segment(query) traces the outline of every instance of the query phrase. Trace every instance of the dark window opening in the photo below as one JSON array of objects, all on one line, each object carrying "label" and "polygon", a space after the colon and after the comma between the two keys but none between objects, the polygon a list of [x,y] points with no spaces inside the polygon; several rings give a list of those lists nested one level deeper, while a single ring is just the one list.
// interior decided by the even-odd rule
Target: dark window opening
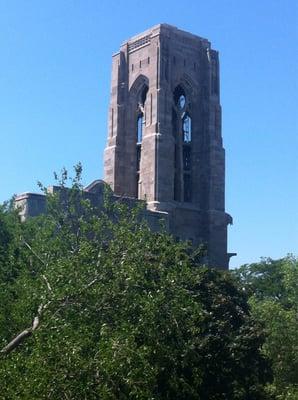
[{"label": "dark window opening", "polygon": [[[181,109],[185,106],[186,101],[186,97],[185,93],[183,89],[179,84],[174,91],[174,101],[177,106]],[[183,107],[181,107],[181,103],[180,102],[182,99]]]},{"label": "dark window opening", "polygon": [[137,173],[136,176],[136,198],[139,198],[139,173]]},{"label": "dark window opening", "polygon": [[191,178],[190,174],[184,174],[184,202],[190,202],[191,200]]},{"label": "dark window opening", "polygon": [[143,90],[141,94],[141,104],[144,106],[146,100],[147,94],[149,89],[147,85],[146,85]]},{"label": "dark window opening", "polygon": [[137,153],[136,159],[137,161],[136,170],[139,171],[140,169],[141,153],[141,145],[137,145],[136,151]]},{"label": "dark window opening", "polygon": [[183,169],[186,171],[190,171],[191,167],[191,150],[190,146],[183,146]]}]

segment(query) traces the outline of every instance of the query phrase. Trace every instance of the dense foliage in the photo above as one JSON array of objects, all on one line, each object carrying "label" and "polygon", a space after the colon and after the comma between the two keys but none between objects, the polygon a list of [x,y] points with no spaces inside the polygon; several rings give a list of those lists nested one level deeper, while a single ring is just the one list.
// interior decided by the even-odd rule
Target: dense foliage
[{"label": "dense foliage", "polygon": [[8,206],[0,208],[0,344],[2,349],[0,371],[1,399],[13,400],[70,399],[150,399],[253,400],[269,398],[263,390],[271,375],[266,358],[259,350],[264,343],[264,335],[259,323],[251,317],[246,294],[230,274],[198,266],[196,257],[185,244],[175,242],[165,233],[153,234],[142,219],[142,208],[131,209],[120,202],[109,202],[108,195],[102,210],[95,209],[83,197],[78,175],[73,181],[72,187],[68,192],[63,189],[66,173],[61,183],[61,195],[49,196],[47,215],[20,223],[17,214]]},{"label": "dense foliage", "polygon": [[243,266],[235,272],[240,279],[250,297],[249,300],[254,317],[264,325],[267,337],[263,347],[263,353],[272,361],[272,365],[274,376],[273,384],[268,387],[269,391],[276,395],[277,399],[288,400],[298,400],[298,260],[291,255],[283,259],[279,260],[264,259],[262,262]]}]

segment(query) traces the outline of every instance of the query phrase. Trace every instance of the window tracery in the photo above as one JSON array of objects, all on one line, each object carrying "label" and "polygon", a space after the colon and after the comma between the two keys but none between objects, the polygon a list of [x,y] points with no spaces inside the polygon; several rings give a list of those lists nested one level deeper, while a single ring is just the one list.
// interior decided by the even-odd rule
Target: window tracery
[{"label": "window tracery", "polygon": [[144,115],[142,112],[138,115],[137,120],[137,144],[141,143],[142,142],[143,134]]},{"label": "window tracery", "polygon": [[175,88],[173,95],[174,99],[174,106],[172,112],[172,127],[175,138],[175,147],[174,162],[175,166],[174,177],[174,200],[186,202],[191,202],[192,195],[191,191],[192,181],[191,175],[192,161],[192,149],[191,145],[192,137],[192,120],[189,111],[189,101],[182,87],[180,85]]},{"label": "window tracery", "polygon": [[136,197],[139,198],[139,183],[140,173],[142,145],[143,136],[145,123],[145,104],[147,96],[148,91],[149,87],[145,84],[140,93],[137,107],[136,128]]},{"label": "window tracery", "polygon": [[182,124],[183,142],[186,143],[190,143],[191,141],[191,119],[189,115],[187,114],[185,114],[182,120]]}]

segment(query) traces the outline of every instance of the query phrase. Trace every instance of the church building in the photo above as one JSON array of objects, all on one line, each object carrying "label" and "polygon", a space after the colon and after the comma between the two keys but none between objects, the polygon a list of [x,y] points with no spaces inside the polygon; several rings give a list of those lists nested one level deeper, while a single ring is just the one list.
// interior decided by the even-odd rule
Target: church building
[{"label": "church building", "polygon": [[160,24],[130,39],[121,45],[119,52],[113,55],[108,137],[104,158],[105,181],[110,185],[115,194],[145,200],[149,210],[169,213],[169,232],[183,240],[189,240],[196,246],[202,243],[207,245],[209,264],[228,268],[229,256],[227,249],[227,225],[233,221],[225,211],[225,152],[222,144],[219,63],[218,52],[212,49],[209,41],[166,24]]},{"label": "church building", "polygon": [[[169,233],[179,240],[188,240],[195,246],[206,245],[208,265],[228,269],[230,255],[227,251],[227,225],[233,222],[231,216],[225,212],[225,153],[222,142],[221,123],[219,60],[218,52],[212,49],[208,40],[165,24],[159,24],[123,43],[117,53],[113,55],[107,144],[104,155],[104,181],[111,186],[116,198],[128,198],[134,201],[142,200],[146,202],[148,222],[156,226],[156,220],[164,218]],[[16,204],[23,206],[23,217],[36,215],[44,210],[44,195],[26,193],[16,198]],[[103,181],[96,181],[84,189],[98,204],[102,191]]]}]

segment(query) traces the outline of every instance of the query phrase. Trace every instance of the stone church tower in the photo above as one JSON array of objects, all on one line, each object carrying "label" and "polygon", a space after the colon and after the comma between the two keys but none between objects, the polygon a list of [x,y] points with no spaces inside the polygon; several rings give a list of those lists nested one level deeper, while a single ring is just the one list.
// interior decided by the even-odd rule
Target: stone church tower
[{"label": "stone church tower", "polygon": [[[227,226],[233,220],[225,211],[225,153],[222,145],[221,126],[221,112],[219,92],[219,66],[218,53],[211,49],[209,41],[165,24],[160,24],[130,39],[121,46],[120,51],[113,56],[108,141],[104,158],[104,180],[113,188],[115,201],[123,200],[132,205],[139,200],[146,200],[147,208],[143,213],[152,231],[159,231],[161,221],[169,233],[178,239],[190,241],[195,247],[203,244],[207,250],[206,261],[210,266],[227,269],[230,256],[235,255],[227,253]],[[18,209],[22,220],[39,215],[46,212],[46,195],[27,192],[15,197],[15,205]],[[84,196],[95,206],[101,208],[103,204],[104,181],[98,179],[84,188]],[[60,187],[48,187],[49,194],[61,191]]]},{"label": "stone church tower", "polygon": [[116,195],[146,200],[148,210],[168,213],[169,230],[176,238],[192,241],[194,245],[206,244],[210,265],[228,268],[229,256],[227,252],[227,225],[233,221],[225,211],[225,152],[222,144],[221,127],[221,114],[219,82],[219,63],[218,52],[212,49],[208,40],[202,38],[165,24],[160,24],[130,39],[120,47],[120,51],[113,56],[108,138],[104,159],[105,180],[111,187]]}]

